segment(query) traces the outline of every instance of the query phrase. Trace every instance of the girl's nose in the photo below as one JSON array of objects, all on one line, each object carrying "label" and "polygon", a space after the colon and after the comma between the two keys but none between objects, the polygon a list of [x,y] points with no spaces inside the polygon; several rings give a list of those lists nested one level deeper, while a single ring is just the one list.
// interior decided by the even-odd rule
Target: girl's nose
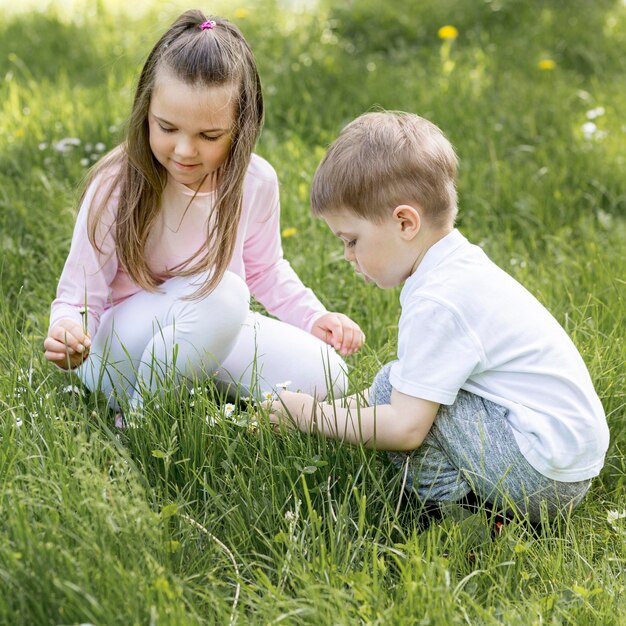
[{"label": "girl's nose", "polygon": [[181,135],[178,139],[176,143],[175,150],[177,155],[184,157],[190,157],[195,156],[196,152],[195,144],[192,139],[185,137]]}]

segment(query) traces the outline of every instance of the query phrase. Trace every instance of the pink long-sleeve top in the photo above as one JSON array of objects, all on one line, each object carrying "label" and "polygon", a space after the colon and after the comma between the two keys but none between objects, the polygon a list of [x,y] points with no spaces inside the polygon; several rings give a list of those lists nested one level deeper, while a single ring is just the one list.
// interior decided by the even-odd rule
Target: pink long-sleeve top
[{"label": "pink long-sleeve top", "polygon": [[[244,279],[254,297],[273,315],[279,319],[308,331],[326,309],[310,289],[306,288],[288,262],[284,259],[280,236],[280,213],[277,175],[269,163],[257,155],[252,156],[244,182],[242,210],[233,256],[228,269]],[[102,254],[91,245],[88,236],[88,215],[90,206],[104,194],[115,173],[113,165],[110,170],[100,173],[88,188],[78,214],[69,253],[58,284],[56,297],[51,306],[50,326],[64,318],[70,318],[82,324],[81,310],[86,304],[90,334],[95,336],[103,310],[121,302],[141,289],[128,275],[118,261],[114,240],[118,193],[114,191],[108,201],[104,218],[98,230]],[[206,244],[206,226],[214,204],[215,192],[199,192],[190,204],[194,194],[192,190],[170,179],[162,196],[162,210],[148,240],[146,254],[149,268],[158,275],[164,275],[167,270],[175,267]]]}]

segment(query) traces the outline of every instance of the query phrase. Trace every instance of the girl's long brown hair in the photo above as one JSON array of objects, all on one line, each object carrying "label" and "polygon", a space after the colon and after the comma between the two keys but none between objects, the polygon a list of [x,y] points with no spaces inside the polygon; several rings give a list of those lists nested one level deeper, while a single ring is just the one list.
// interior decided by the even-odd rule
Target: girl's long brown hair
[{"label": "girl's long brown hair", "polygon": [[[190,85],[213,86],[232,84],[238,87],[230,152],[216,174],[216,199],[212,217],[207,223],[206,249],[199,256],[197,252],[169,272],[169,276],[191,276],[212,269],[208,279],[193,295],[198,298],[205,296],[217,286],[231,261],[241,212],[244,177],[261,128],[263,117],[263,101],[259,76],[251,50],[237,27],[223,19],[206,17],[200,10],[190,10],[182,14],[159,40],[149,54],[139,77],[125,142],[100,162],[88,177],[85,190],[98,174],[114,165],[119,165],[119,171],[101,202],[90,208],[89,238],[92,245],[101,252],[102,243],[97,237],[107,203],[114,191],[120,190],[115,230],[116,253],[120,262],[132,280],[146,290],[155,291],[162,280],[151,272],[146,262],[145,248],[149,233],[161,209],[160,200],[167,181],[167,171],[154,157],[149,144],[148,112],[158,70],[164,69]],[[210,18],[216,23],[213,28],[201,30],[201,25]]]}]

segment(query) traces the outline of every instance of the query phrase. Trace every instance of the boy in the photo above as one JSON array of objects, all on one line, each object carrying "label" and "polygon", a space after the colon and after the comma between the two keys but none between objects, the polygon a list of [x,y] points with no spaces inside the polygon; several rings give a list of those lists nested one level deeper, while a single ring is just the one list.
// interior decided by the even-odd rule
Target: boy
[{"label": "boy", "polygon": [[543,505],[551,519],[563,508],[575,508],[602,467],[609,437],[604,411],[580,354],[556,320],[524,287],[490,261],[480,248],[469,243],[454,226],[457,211],[456,182],[457,159],[453,147],[436,126],[415,114],[380,112],[362,115],[344,129],[319,166],[312,183],[312,209],[344,243],[346,258],[365,279],[385,289],[402,284],[397,360],[381,369],[365,397],[370,407],[360,407],[356,396],[346,399],[343,405],[315,402],[310,395],[284,392],[272,406],[271,421],[282,422],[288,415],[303,432],[316,432],[356,444],[390,450],[395,463],[405,470],[406,485],[425,503],[462,501],[472,494],[493,505],[520,512],[538,523]]}]

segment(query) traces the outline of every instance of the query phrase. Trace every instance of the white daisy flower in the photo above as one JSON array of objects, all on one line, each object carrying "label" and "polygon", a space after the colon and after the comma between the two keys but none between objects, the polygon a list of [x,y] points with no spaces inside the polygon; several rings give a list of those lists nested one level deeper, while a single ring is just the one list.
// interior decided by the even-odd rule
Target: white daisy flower
[{"label": "white daisy flower", "polygon": [[586,112],[586,116],[588,120],[593,120],[605,114],[605,108],[601,106],[600,106]]},{"label": "white daisy flower", "polygon": [[83,395],[84,393],[82,389],[76,385],[69,385],[65,387],[64,386],[63,391],[64,393],[80,395]]},{"label": "white daisy flower", "polygon": [[619,531],[625,530],[619,526],[617,522],[621,519],[626,518],[626,509],[620,512],[616,510],[609,510],[607,513],[607,522],[611,525],[614,530]]},{"label": "white daisy flower", "polygon": [[224,405],[223,410],[225,417],[231,417],[234,413],[236,408],[234,404],[228,403]]}]

